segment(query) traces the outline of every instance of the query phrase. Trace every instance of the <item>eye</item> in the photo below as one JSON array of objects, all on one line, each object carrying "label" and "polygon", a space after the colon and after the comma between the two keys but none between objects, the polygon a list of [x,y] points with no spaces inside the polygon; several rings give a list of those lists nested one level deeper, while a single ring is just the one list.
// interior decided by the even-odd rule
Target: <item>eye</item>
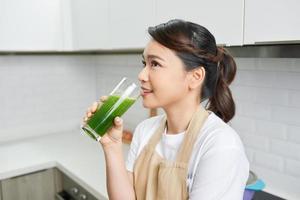
[{"label": "eye", "polygon": [[151,67],[160,67],[161,66],[157,61],[153,60],[152,62],[151,60]]},{"label": "eye", "polygon": [[143,59],[142,62],[143,67],[147,66],[146,65],[146,63]]}]

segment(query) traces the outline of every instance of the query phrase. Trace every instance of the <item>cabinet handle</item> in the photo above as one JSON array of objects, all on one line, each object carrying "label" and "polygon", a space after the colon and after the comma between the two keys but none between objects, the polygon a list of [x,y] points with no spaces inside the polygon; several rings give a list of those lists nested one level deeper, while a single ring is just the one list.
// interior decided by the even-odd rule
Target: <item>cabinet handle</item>
[{"label": "cabinet handle", "polygon": [[259,45],[270,44],[300,44],[300,40],[282,40],[280,41],[256,41],[253,43]]}]

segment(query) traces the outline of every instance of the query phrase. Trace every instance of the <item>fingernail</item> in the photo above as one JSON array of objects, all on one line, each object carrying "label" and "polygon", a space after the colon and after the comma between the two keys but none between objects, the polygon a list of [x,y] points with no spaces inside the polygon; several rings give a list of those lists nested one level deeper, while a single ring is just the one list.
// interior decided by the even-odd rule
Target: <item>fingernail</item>
[{"label": "fingernail", "polygon": [[121,122],[121,118],[120,117],[116,117],[116,122],[120,123]]}]

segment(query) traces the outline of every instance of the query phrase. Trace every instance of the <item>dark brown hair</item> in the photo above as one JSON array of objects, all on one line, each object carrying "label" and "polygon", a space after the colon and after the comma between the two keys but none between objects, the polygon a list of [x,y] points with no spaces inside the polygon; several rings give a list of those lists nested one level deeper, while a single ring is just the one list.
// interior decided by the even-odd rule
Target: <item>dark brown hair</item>
[{"label": "dark brown hair", "polygon": [[201,90],[201,101],[208,99],[208,105],[207,109],[212,111],[226,122],[230,121],[233,117],[235,113],[235,106],[229,86],[236,74],[236,64],[232,56],[222,47],[217,47],[214,36],[203,26],[191,22],[175,19],[162,24],[160,24],[154,27],[149,27],[148,31],[154,40],[166,47],[175,51],[177,55],[184,63],[187,71],[189,71],[199,67],[204,67],[206,74],[204,83]]}]

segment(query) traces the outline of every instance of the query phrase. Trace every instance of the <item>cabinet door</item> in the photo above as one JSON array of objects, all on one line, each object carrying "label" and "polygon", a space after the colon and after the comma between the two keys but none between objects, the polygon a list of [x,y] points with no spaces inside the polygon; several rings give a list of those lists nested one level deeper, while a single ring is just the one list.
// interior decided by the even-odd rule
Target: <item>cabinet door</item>
[{"label": "cabinet door", "polygon": [[55,181],[54,174],[55,174],[53,168],[48,170],[42,171],[35,173],[30,174],[9,179],[3,180],[1,184],[2,184],[2,200],[21,200],[19,199],[26,200],[54,200],[56,191]]},{"label": "cabinet door", "polygon": [[0,183],[0,200],[2,200],[2,193],[1,180]]},{"label": "cabinet door", "polygon": [[162,23],[175,18],[182,19],[194,22],[199,24],[207,28],[215,37],[217,44],[236,45],[241,45],[243,41],[243,0],[229,0],[225,1],[213,0],[208,1],[206,0],[165,0],[163,1],[157,1],[156,6],[156,23]]},{"label": "cabinet door", "polygon": [[17,51],[57,50],[63,49],[63,37],[61,17],[62,13],[60,0],[25,0],[27,1],[19,0],[0,0],[0,50]]},{"label": "cabinet door", "polygon": [[144,48],[149,38],[148,36],[147,29],[150,26],[154,25],[155,20],[154,9],[154,0],[126,0],[128,1],[120,0],[110,0],[109,11],[109,23],[110,27],[109,32],[111,48],[114,49],[140,48]]},{"label": "cabinet door", "polygon": [[77,50],[106,49],[109,48],[109,37],[108,14],[108,0],[71,0],[71,16],[72,22],[73,44],[73,49]]},{"label": "cabinet door", "polygon": [[245,44],[266,43],[283,43],[300,42],[300,14],[299,16],[300,0],[279,0],[275,1],[269,0],[245,0],[245,35],[244,42]]}]

